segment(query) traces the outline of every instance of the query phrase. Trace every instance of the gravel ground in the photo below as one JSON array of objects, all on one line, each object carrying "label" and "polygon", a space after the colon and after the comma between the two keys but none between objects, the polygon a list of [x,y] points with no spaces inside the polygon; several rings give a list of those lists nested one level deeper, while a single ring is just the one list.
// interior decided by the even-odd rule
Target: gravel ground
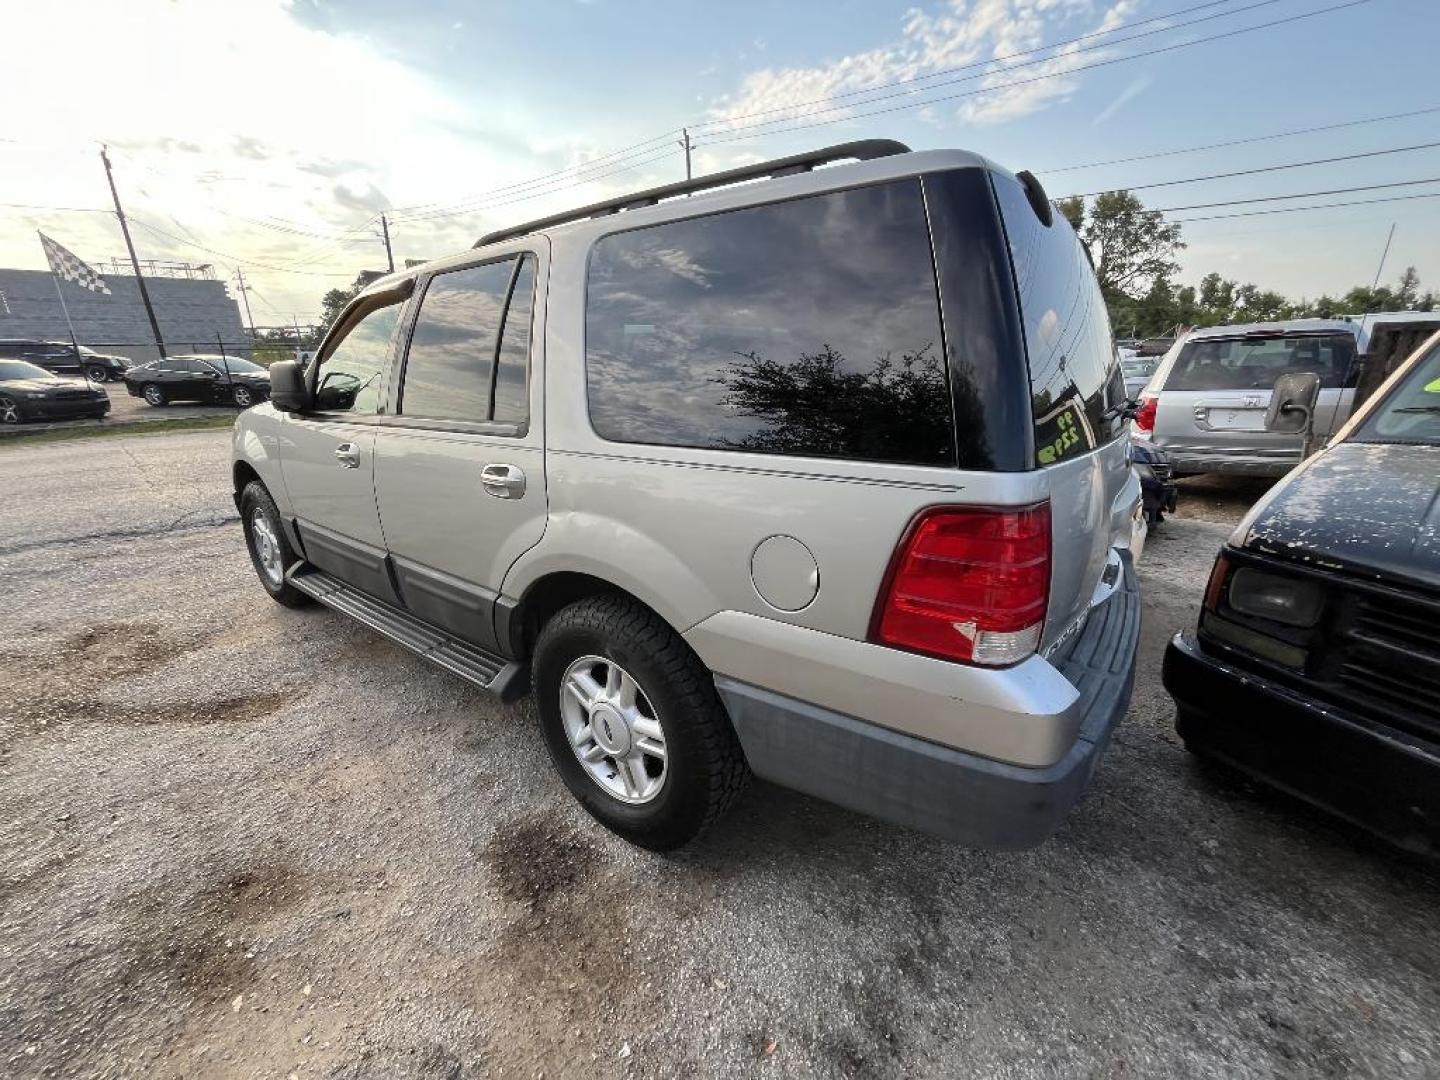
[{"label": "gravel ground", "polygon": [[227,433],[204,432],[108,440],[113,468],[94,469],[95,443],[12,447],[0,453],[0,569],[7,591],[0,655],[5,691],[0,719],[0,1072],[7,1076],[465,1077],[612,1076],[1433,1076],[1440,1072],[1440,938],[1436,873],[1285,799],[1195,767],[1178,746],[1158,667],[1167,636],[1190,623],[1214,551],[1255,491],[1195,481],[1141,563],[1147,607],[1135,699],[1086,801],[1042,850],[1000,855],[968,851],[759,784],[703,842],[672,858],[632,850],[589,822],[552,774],[529,707],[505,708],[332,613],[280,609],[253,580],[227,491]]}]

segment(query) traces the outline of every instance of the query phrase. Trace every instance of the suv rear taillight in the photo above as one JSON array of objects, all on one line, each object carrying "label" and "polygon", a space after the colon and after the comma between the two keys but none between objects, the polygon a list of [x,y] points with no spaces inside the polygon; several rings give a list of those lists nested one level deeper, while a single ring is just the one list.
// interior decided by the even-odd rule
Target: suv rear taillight
[{"label": "suv rear taillight", "polygon": [[1133,423],[1137,431],[1149,438],[1153,433],[1158,407],[1158,397],[1152,396],[1145,396],[1140,399],[1139,407],[1134,416]]},{"label": "suv rear taillight", "polygon": [[918,515],[906,531],[893,557],[871,619],[870,641],[954,661],[990,666],[1012,665],[1033,653],[1039,644],[1048,600],[1051,542],[1048,502],[1019,508],[933,508]]}]

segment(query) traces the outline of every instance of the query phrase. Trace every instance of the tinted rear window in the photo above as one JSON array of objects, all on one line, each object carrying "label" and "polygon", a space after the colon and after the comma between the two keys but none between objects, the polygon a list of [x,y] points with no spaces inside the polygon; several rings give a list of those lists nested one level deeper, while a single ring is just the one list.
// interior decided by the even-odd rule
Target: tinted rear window
[{"label": "tinted rear window", "polygon": [[1036,438],[1036,461],[1042,466],[1089,451],[1119,435],[1124,425],[1116,418],[1104,419],[1105,412],[1124,398],[1124,387],[1113,345],[1107,309],[1091,263],[1068,221],[1057,212],[1048,227],[1039,219],[1019,182],[1008,174],[994,173],[994,183],[1003,218],[1015,276],[1027,350]]},{"label": "tinted rear window", "polygon": [[1353,335],[1341,333],[1333,335],[1261,336],[1191,340],[1183,345],[1164,384],[1165,390],[1225,390],[1270,389],[1279,376],[1287,373],[1312,372],[1320,374],[1322,387],[1333,388],[1342,386],[1355,359],[1355,344]]},{"label": "tinted rear window", "polygon": [[587,377],[591,420],[601,437],[624,442],[937,465],[955,463],[954,437],[931,249],[919,181],[907,180],[669,223],[601,238],[590,257],[586,323]]}]

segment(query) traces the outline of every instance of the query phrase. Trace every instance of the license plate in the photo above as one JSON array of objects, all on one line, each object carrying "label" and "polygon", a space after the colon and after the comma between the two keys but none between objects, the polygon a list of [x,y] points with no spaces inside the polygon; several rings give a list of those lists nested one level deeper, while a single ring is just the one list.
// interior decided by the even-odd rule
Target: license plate
[{"label": "license plate", "polygon": [[1209,409],[1209,421],[1212,429],[1229,430],[1262,431],[1264,427],[1265,410],[1244,408],[1213,408]]}]

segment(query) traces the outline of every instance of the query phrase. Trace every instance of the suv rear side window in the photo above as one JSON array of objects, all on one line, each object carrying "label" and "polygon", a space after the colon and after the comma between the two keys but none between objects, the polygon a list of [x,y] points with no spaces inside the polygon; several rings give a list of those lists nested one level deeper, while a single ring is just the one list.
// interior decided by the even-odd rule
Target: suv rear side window
[{"label": "suv rear side window", "polygon": [[[530,317],[534,280],[534,258],[524,255],[518,268],[514,257],[435,275],[425,290],[406,358],[400,414],[412,417],[461,422],[506,421],[520,423],[527,417],[526,378],[528,365]],[[514,287],[509,316],[505,309]]]},{"label": "suv rear side window", "polygon": [[1177,391],[1271,389],[1279,376],[1286,373],[1313,372],[1320,375],[1322,388],[1336,388],[1342,386],[1355,360],[1355,338],[1347,332],[1333,335],[1252,335],[1234,338],[1203,338],[1187,342],[1182,346],[1163,388]]},{"label": "suv rear side window", "polygon": [[935,465],[955,462],[954,436],[932,254],[919,181],[906,180],[669,223],[603,237],[591,252],[586,313],[587,384],[592,425],[603,438],[624,442]]},{"label": "suv rear side window", "polygon": [[1031,385],[1037,464],[1043,466],[1090,451],[1122,433],[1123,423],[1118,416],[1106,420],[1105,412],[1124,398],[1124,386],[1112,340],[1107,310],[1095,273],[1069,222],[1057,212],[1048,227],[1039,219],[1020,183],[1008,174],[992,173],[1010,248],[1025,335]]}]

